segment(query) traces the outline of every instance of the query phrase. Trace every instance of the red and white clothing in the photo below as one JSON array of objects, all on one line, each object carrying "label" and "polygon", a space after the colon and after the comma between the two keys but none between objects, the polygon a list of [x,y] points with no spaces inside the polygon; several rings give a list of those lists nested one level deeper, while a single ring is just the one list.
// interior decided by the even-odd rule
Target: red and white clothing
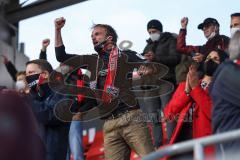
[{"label": "red and white clothing", "polygon": [[[177,125],[173,132],[172,136],[169,143],[172,144],[176,142],[177,137],[178,137],[183,125],[183,123],[185,119],[184,118],[188,115],[190,108],[193,108],[193,112],[192,117],[193,118],[192,123],[193,130],[192,131],[192,136],[193,138],[197,138],[211,135],[212,133],[211,120],[212,102],[208,92],[208,86],[204,86],[202,82],[200,81],[198,86],[197,86],[191,90],[189,95],[188,96],[185,92],[185,88],[186,82],[184,82],[180,83],[174,94],[172,98],[165,108],[164,111],[165,118],[178,116],[177,123]],[[211,155],[214,153],[214,149],[211,147],[206,147],[205,152],[206,154]]]}]

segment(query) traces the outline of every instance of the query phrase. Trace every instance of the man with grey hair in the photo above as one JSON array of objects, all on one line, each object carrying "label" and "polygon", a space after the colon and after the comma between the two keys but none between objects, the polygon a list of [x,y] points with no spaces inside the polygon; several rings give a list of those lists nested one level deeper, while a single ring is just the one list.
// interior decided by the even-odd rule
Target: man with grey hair
[{"label": "man with grey hair", "polygon": [[231,40],[229,47],[229,51],[230,59],[234,61],[237,61],[240,57],[240,27],[239,30],[235,32]]},{"label": "man with grey hair", "polygon": [[[240,118],[239,120],[240,114],[240,83],[239,85],[240,79],[240,31],[236,31],[233,36],[230,42],[229,48],[230,60],[222,64],[215,73],[215,80],[212,85],[212,89],[210,91],[213,101],[213,106],[214,104],[212,115],[213,132],[217,134],[217,133],[221,133],[233,130],[240,129]],[[240,155],[238,151],[240,144],[240,139],[226,143],[217,145],[217,152],[220,159],[226,159],[237,160]]]}]

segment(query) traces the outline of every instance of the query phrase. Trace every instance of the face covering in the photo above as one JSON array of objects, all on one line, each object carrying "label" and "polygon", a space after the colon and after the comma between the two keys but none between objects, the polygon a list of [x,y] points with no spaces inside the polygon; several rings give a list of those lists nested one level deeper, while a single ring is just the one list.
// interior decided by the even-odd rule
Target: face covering
[{"label": "face covering", "polygon": [[39,78],[40,74],[33,74],[35,75],[26,76],[26,80],[28,84],[28,85],[31,89],[32,91],[36,91],[36,88],[39,81]]},{"label": "face covering", "polygon": [[238,31],[240,31],[240,28],[235,27],[230,29],[231,36],[232,38],[234,34]]},{"label": "face covering", "polygon": [[150,38],[154,43],[154,41],[158,41],[160,37],[160,33],[154,33],[150,34]]},{"label": "face covering", "polygon": [[204,69],[205,74],[209,76],[213,76],[213,75],[219,64],[218,64],[211,59],[209,60],[206,62],[205,61],[203,68],[204,66],[203,70]]},{"label": "face covering", "polygon": [[209,40],[213,38],[216,34],[217,33],[213,32],[206,38]]},{"label": "face covering", "polygon": [[106,39],[101,42],[100,42],[94,46],[94,50],[98,53],[100,53],[103,49],[109,37],[106,38]]},{"label": "face covering", "polygon": [[15,86],[18,91],[21,90],[25,89],[26,85],[24,81],[22,80],[20,80],[16,82]]}]

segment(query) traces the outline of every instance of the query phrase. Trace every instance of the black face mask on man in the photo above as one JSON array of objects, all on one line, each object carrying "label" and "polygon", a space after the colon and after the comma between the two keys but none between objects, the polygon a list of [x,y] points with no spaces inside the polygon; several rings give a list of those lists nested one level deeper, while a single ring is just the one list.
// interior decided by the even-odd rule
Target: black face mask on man
[{"label": "black face mask on man", "polygon": [[37,85],[39,81],[39,78],[40,74],[33,74],[35,75],[26,76],[26,80],[27,82],[29,87],[30,87],[32,91],[36,91]]},{"label": "black face mask on man", "polygon": [[209,60],[206,62],[205,61],[203,68],[204,66],[204,71],[206,75],[210,76],[214,76],[213,75],[217,68],[219,64],[214,61],[211,59]]},{"label": "black face mask on man", "polygon": [[112,36],[108,36],[106,39],[101,42],[100,42],[94,46],[94,50],[98,53],[102,52],[103,48],[104,48],[106,43],[107,43],[107,40]]}]

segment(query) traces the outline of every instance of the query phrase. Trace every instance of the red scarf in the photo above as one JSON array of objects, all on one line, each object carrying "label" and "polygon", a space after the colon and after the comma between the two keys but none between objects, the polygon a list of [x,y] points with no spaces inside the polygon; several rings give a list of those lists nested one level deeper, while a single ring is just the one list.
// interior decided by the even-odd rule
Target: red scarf
[{"label": "red scarf", "polygon": [[[80,77],[77,81],[77,86],[78,88],[82,88],[84,86],[83,75],[80,67],[78,70],[78,71],[77,75],[78,73],[78,77]],[[83,95],[79,94],[78,96],[77,94],[77,100],[80,104],[84,99],[85,97]]]},{"label": "red scarf", "polygon": [[110,103],[113,97],[113,94],[112,96],[111,92],[114,88],[114,83],[117,69],[117,65],[119,53],[119,51],[117,47],[116,47],[112,48],[112,49],[110,53],[108,66],[108,70],[106,80],[104,86],[104,91],[102,97],[103,102],[106,103]]}]

